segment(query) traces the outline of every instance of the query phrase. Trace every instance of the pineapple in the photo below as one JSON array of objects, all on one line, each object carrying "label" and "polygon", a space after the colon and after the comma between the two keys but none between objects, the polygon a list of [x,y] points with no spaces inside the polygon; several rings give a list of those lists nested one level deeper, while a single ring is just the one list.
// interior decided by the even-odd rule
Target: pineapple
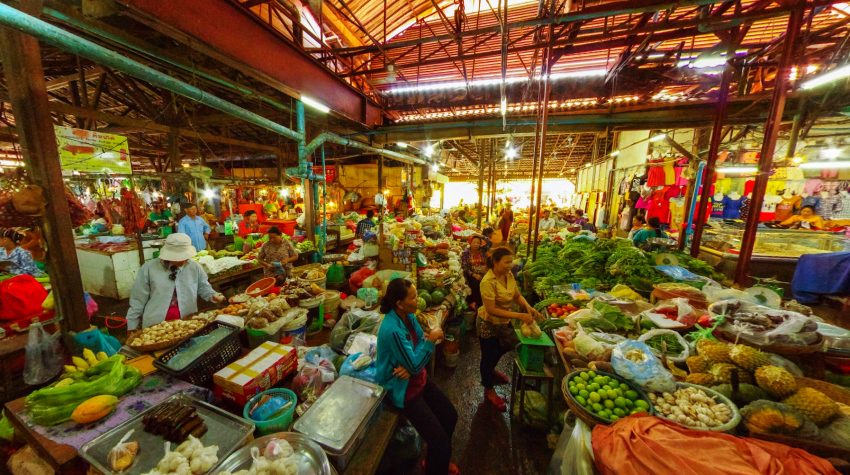
[{"label": "pineapple", "polygon": [[712,363],[706,358],[702,356],[691,356],[686,359],[686,363],[688,367],[689,373],[708,373],[711,367]]},{"label": "pineapple", "polygon": [[742,368],[730,363],[716,363],[711,368],[710,372],[718,383],[723,384],[731,383],[731,375],[733,370],[737,370],[739,383],[743,383],[750,384],[754,383],[752,375]]},{"label": "pineapple", "polygon": [[760,367],[771,364],[769,358],[764,353],[748,346],[739,344],[733,346],[730,352],[731,361],[750,372],[754,372]]},{"label": "pineapple", "polygon": [[771,365],[766,365],[757,369],[755,373],[755,377],[757,384],[773,398],[780,399],[787,397],[796,392],[797,386],[795,378],[786,370],[780,367]]},{"label": "pineapple", "polygon": [[686,381],[688,383],[697,385],[701,386],[710,387],[714,385],[715,379],[713,375],[708,373],[692,373],[687,376]]},{"label": "pineapple", "polygon": [[696,347],[698,354],[715,363],[733,363],[730,354],[730,345],[714,340],[704,339],[697,342]]},{"label": "pineapple", "polygon": [[795,409],[812,420],[817,426],[821,427],[827,424],[839,411],[838,404],[830,398],[819,391],[811,388],[802,388],[797,392],[781,402]]}]

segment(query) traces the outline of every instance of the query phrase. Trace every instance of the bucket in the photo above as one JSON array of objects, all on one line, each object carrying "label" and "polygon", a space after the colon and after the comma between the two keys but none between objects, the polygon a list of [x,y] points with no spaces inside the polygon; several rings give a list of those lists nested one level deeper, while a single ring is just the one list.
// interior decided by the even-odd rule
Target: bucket
[{"label": "bucket", "polygon": [[290,337],[294,339],[306,340],[306,333],[307,325],[303,325],[297,329],[291,330],[283,330],[283,337]]},{"label": "bucket", "polygon": [[280,228],[281,232],[291,237],[294,233],[296,225],[296,220],[287,220],[282,223]]},{"label": "bucket", "polygon": [[246,331],[248,339],[248,349],[254,349],[266,342],[269,341],[277,343],[281,338],[282,330],[278,330],[275,334],[269,334],[263,331],[249,328]]},{"label": "bucket", "polygon": [[324,301],[324,295],[320,294],[322,298],[312,299],[299,303],[299,307],[307,309],[308,313],[307,319],[308,323],[307,328],[307,334],[313,334],[322,330],[324,322],[324,311],[323,307]]},{"label": "bucket", "polygon": [[[245,406],[243,410],[243,416],[245,420],[249,421],[255,425],[257,432],[261,435],[266,435],[286,431],[292,422],[295,408],[297,404],[297,396],[290,390],[282,388],[273,388],[258,394],[251,398]],[[259,403],[263,396],[280,397],[290,403],[288,409],[278,417],[264,421],[256,421],[250,418],[250,414],[253,409]]]},{"label": "bucket", "polygon": [[445,363],[447,367],[454,368],[457,366],[459,354],[460,350],[457,342],[455,338],[451,335],[446,335],[443,344],[443,352],[445,359]]}]

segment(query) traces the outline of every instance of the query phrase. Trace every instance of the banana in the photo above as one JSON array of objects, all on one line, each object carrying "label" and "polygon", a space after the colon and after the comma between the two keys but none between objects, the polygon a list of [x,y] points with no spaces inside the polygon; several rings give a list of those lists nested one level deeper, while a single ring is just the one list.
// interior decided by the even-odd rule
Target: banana
[{"label": "banana", "polygon": [[75,381],[69,377],[58,382],[54,387],[59,388],[68,386],[72,385]]},{"label": "banana", "polygon": [[108,357],[108,356],[105,352],[101,351],[96,354],[96,357],[99,362],[106,360]]},{"label": "banana", "polygon": [[75,356],[73,358],[72,356],[72,361],[79,371],[84,371],[90,368],[90,365],[82,358]]},{"label": "banana", "polygon": [[64,365],[64,369],[66,373],[73,373],[77,371],[77,370],[76,366],[68,365]]},{"label": "banana", "polygon": [[93,351],[87,348],[86,348],[84,349],[83,350],[83,357],[90,367],[95,366],[98,362],[98,361]]}]

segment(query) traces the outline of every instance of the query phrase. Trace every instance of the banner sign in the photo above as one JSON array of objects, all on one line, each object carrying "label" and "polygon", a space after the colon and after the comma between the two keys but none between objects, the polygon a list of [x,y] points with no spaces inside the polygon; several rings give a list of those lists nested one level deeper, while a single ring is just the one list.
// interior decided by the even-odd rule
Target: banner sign
[{"label": "banner sign", "polygon": [[132,170],[130,160],[128,143],[126,137],[93,131],[56,126],[55,130],[60,159],[63,169],[72,171],[117,174],[130,174]]},{"label": "banner sign", "polygon": [[[327,182],[331,182],[335,180],[337,176],[336,166],[326,166],[326,170],[325,181]],[[318,175],[322,174],[322,166],[313,166],[313,174]]]}]

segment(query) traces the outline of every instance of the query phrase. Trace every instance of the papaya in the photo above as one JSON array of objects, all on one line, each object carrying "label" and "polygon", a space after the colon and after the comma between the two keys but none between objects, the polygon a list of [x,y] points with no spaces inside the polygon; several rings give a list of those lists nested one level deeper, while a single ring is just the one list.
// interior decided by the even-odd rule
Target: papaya
[{"label": "papaya", "polygon": [[85,401],[78,406],[71,415],[71,419],[81,424],[84,424],[96,421],[110,414],[115,408],[119,401],[117,397],[110,395],[99,395],[91,398]]}]

